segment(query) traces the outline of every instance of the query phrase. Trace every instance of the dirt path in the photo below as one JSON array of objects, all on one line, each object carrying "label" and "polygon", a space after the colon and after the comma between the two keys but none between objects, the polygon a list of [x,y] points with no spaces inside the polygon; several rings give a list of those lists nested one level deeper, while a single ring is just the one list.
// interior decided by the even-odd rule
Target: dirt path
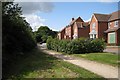
[{"label": "dirt path", "polygon": [[111,66],[104,64],[99,63],[92,61],[87,60],[80,58],[79,59],[72,56],[69,56],[61,54],[57,52],[46,50],[42,50],[45,52],[50,55],[52,55],[58,58],[71,63],[77,65],[81,67],[83,67],[83,68],[95,73],[96,74],[97,74],[105,78],[118,78],[118,68],[116,67]]}]

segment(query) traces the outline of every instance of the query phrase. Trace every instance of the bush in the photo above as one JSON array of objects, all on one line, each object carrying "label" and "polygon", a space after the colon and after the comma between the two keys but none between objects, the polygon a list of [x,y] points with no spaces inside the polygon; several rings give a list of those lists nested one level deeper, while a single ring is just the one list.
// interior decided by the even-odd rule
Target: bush
[{"label": "bush", "polygon": [[82,38],[76,39],[70,40],[72,41],[66,40],[59,40],[55,38],[54,40],[51,36],[49,39],[48,37],[47,44],[47,48],[51,50],[54,50],[60,52],[64,52],[69,54],[73,54],[73,53],[77,54],[84,53],[99,52],[103,52],[104,48],[105,48],[105,44],[104,40],[98,39],[94,39],[94,40]]}]

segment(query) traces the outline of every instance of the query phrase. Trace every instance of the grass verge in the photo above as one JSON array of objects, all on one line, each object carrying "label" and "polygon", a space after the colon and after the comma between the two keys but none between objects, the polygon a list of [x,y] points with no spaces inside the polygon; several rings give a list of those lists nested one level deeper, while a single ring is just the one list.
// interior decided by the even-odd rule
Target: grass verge
[{"label": "grass verge", "polygon": [[118,66],[118,55],[110,53],[91,53],[87,54],[72,54],[73,56],[83,58],[90,60],[95,61],[102,63],[107,64],[114,66]]},{"label": "grass verge", "polygon": [[[100,63],[107,64],[113,66],[120,66],[119,58],[117,57],[120,57],[120,56],[116,55],[118,54],[108,53],[104,53],[106,52],[100,53],[92,53],[78,54],[68,54],[61,52],[57,52],[60,54],[72,56],[78,58],[83,58],[88,60],[95,61]],[[54,52],[56,51],[50,50],[48,51],[52,51]]]},{"label": "grass verge", "polygon": [[8,73],[4,73],[4,78],[13,78],[17,80],[18,80],[18,77],[21,80],[21,79],[28,78],[52,78],[49,80],[54,79],[61,78],[62,80],[66,78],[74,78],[74,80],[79,79],[77,80],[81,80],[78,78],[87,78],[91,80],[95,80],[92,78],[95,78],[99,80],[103,80],[103,78],[102,77],[91,72],[77,66],[69,63],[67,62],[65,62],[54,57],[40,51],[41,50],[36,49],[32,51],[29,56],[23,58],[16,61],[14,65],[9,66],[9,68],[7,72]]}]

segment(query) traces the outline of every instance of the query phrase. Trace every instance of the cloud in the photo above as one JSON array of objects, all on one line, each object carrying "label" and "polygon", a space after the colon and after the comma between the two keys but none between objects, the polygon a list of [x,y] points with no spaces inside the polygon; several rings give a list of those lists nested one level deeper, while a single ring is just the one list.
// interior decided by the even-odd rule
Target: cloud
[{"label": "cloud", "polygon": [[21,8],[22,6],[23,14],[30,14],[40,12],[46,12],[44,13],[52,12],[52,11],[54,7],[53,3],[47,2],[15,2],[18,3]]},{"label": "cloud", "polygon": [[19,4],[20,7],[22,7],[22,11],[23,15],[21,15],[27,18],[25,18],[28,23],[29,23],[33,30],[34,31],[39,30],[37,29],[41,26],[45,26],[44,22],[47,20],[43,18],[39,17],[41,16],[36,15],[41,12],[47,13],[52,12],[52,11],[54,7],[53,3],[49,2],[28,2],[30,1],[26,2],[19,2],[19,0],[15,0],[14,2]]},{"label": "cloud", "polygon": [[46,26],[42,23],[44,23],[46,19],[41,18],[41,17],[34,14],[31,14],[27,15],[21,15],[24,16],[26,20],[30,25],[32,27],[33,31],[37,31],[40,26]]}]

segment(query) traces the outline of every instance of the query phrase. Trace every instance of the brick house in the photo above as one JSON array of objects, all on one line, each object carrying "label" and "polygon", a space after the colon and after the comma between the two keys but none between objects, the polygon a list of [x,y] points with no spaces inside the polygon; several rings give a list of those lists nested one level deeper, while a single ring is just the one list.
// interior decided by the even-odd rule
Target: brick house
[{"label": "brick house", "polygon": [[89,38],[90,27],[88,26],[90,25],[89,22],[83,22],[81,23],[76,23],[78,30],[78,38],[82,37],[87,38]]},{"label": "brick house", "polygon": [[59,32],[58,32],[57,37],[59,40],[60,38],[60,40],[65,38],[65,28],[64,28]]},{"label": "brick house", "polygon": [[120,16],[117,15],[120,15],[120,10],[115,12],[114,12],[110,14],[110,17],[108,21],[108,28],[105,32],[107,36],[107,44],[110,45],[116,45],[116,46],[120,45]]},{"label": "brick house", "polygon": [[104,33],[105,29],[106,31],[108,27],[108,20],[110,17],[110,15],[104,14],[100,14],[94,13],[92,16],[90,23],[90,34],[89,32],[90,38],[94,38],[92,39],[97,38],[105,38],[103,39],[107,40],[106,37],[106,35]]},{"label": "brick house", "polygon": [[95,39],[93,38],[101,38],[105,39],[105,42],[109,45],[116,45],[116,46],[120,45],[120,16],[117,15],[120,15],[120,10],[115,12],[114,12],[110,14],[101,14],[95,13],[93,14],[90,22],[85,22],[79,17],[76,19],[72,18],[72,19],[69,25],[67,25],[63,30],[62,29],[58,35],[59,37],[59,39],[73,39],[83,37],[87,38],[87,37]]},{"label": "brick house", "polygon": [[90,34],[89,32],[90,38],[102,38],[106,40],[104,41],[106,41],[108,45],[116,45],[120,44],[120,36],[119,38],[120,34],[119,36],[120,32],[120,28],[119,30],[120,26],[119,27],[120,22],[120,17],[118,17],[118,12],[119,12],[119,16],[120,15],[120,11],[118,11],[114,12],[110,14],[100,14],[94,13],[92,16],[90,23]]},{"label": "brick house", "polygon": [[[89,33],[90,31],[89,26],[89,22],[85,22],[79,17],[76,19],[72,18],[71,22],[68,24],[70,25],[68,25],[62,30],[58,33],[58,38],[60,39],[71,39],[69,40],[82,37],[89,37]],[[64,35],[64,38],[63,37]]]},{"label": "brick house", "polygon": [[65,30],[67,31],[65,32],[69,32],[70,36],[69,34],[71,40],[72,39],[78,38],[78,33],[79,35],[78,28],[79,26],[75,23],[80,23],[85,22],[79,17],[76,19],[72,18],[72,20],[68,26],[65,28],[70,28]]}]

